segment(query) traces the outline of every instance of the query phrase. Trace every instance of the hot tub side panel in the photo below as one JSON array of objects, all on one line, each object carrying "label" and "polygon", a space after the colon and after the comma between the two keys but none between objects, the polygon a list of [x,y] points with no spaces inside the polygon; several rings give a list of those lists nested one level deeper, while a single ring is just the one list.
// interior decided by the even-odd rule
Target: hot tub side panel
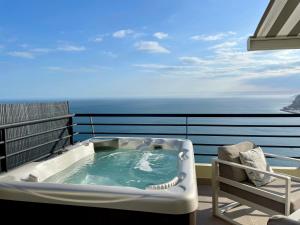
[{"label": "hot tub side panel", "polygon": [[81,222],[85,224],[119,225],[123,224],[140,225],[140,224],[163,225],[169,224],[176,225],[196,225],[196,211],[186,214],[175,215],[173,214],[167,214],[143,212],[124,210],[101,208],[52,204],[40,203],[16,201],[4,200],[0,200],[0,204],[1,216],[4,221],[8,221],[11,223],[18,222],[22,223],[26,222],[30,222],[30,224],[40,224],[41,221],[37,218],[43,218],[48,221],[46,223],[68,222],[68,224]]}]

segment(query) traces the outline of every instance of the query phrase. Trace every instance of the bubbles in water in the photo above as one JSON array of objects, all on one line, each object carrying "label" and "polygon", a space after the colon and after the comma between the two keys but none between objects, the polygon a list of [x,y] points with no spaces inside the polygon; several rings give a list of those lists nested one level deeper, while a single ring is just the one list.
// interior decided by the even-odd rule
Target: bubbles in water
[{"label": "bubbles in water", "polygon": [[152,154],[149,152],[145,152],[147,153],[144,153],[142,157],[139,162],[138,162],[134,168],[137,169],[144,171],[150,172],[153,171],[153,170],[150,165],[150,162],[148,160],[149,158]]},{"label": "bubbles in water", "polygon": [[138,150],[134,149],[120,149],[104,151],[100,151],[94,154],[90,160],[84,159],[80,160],[68,168],[54,175],[46,180],[45,182],[56,183],[79,184],[104,185],[117,186],[129,186],[143,189],[150,185],[165,183],[173,179],[177,174],[178,150],[152,150],[148,149]]},{"label": "bubbles in water", "polygon": [[93,175],[88,175],[82,180],[81,184],[99,184],[112,186],[112,185],[115,186],[120,185],[112,179],[108,177],[97,176]]}]

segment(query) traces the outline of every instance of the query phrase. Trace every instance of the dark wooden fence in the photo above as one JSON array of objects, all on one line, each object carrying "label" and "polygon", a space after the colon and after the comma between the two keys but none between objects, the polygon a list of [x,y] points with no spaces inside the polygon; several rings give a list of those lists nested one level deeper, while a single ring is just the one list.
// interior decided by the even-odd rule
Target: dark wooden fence
[{"label": "dark wooden fence", "polygon": [[41,159],[57,153],[63,150],[63,148],[73,143],[73,125],[72,116],[69,111],[69,107],[68,102],[58,102],[60,103],[20,104],[0,104],[0,173],[32,161]]}]

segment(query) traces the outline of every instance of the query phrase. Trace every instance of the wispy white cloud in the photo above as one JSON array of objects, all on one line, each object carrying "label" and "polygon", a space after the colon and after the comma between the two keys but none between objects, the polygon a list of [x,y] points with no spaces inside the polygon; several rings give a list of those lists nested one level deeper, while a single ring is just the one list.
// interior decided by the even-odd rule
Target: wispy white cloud
[{"label": "wispy white cloud", "polygon": [[117,58],[118,56],[119,55],[110,51],[102,51],[101,53],[106,56],[113,58]]},{"label": "wispy white cloud", "polygon": [[115,38],[124,38],[129,35],[132,34],[134,34],[134,31],[130,29],[121,29],[123,30],[119,30],[113,33],[112,36]]},{"label": "wispy white cloud", "polygon": [[181,65],[175,65],[159,64],[153,64],[149,63],[151,64],[133,64],[134,67],[138,68],[143,69],[143,71],[153,72],[157,70],[162,70],[169,71],[176,70],[180,70],[184,68],[187,68]]},{"label": "wispy white cloud", "polygon": [[103,41],[103,37],[97,37],[93,39],[93,42],[98,42],[98,43]]},{"label": "wispy white cloud", "polygon": [[27,59],[33,59],[39,56],[51,53],[58,52],[62,52],[60,51],[67,52],[79,52],[84,51],[87,49],[83,46],[79,46],[67,44],[62,45],[56,48],[29,48],[29,45],[26,44],[19,46],[23,48],[22,50],[10,51],[6,54],[15,57],[17,57]]},{"label": "wispy white cloud", "polygon": [[[240,82],[246,84],[248,80],[290,76],[295,75],[300,75],[300,52],[296,50],[273,51],[269,52],[248,52],[241,48],[238,42],[234,41],[229,41],[209,47],[210,54],[204,57],[192,56],[187,55],[178,58],[178,62],[170,65],[162,64],[134,64],[134,66],[140,69],[144,72],[175,77],[174,79],[184,76],[201,81],[204,79],[221,80],[225,79],[233,83]],[[246,42],[243,39],[241,43]],[[246,86],[250,88],[250,85]]]},{"label": "wispy white cloud", "polygon": [[214,49],[225,49],[233,47],[238,45],[238,42],[234,41],[228,41],[215,45],[214,45],[209,48]]},{"label": "wispy white cloud", "polygon": [[48,53],[54,51],[53,49],[47,48],[35,48],[28,50],[34,53]]},{"label": "wispy white cloud", "polygon": [[59,66],[50,66],[45,69],[47,69],[51,71],[60,71],[64,70],[64,68]]},{"label": "wispy white cloud", "polygon": [[28,48],[30,46],[28,44],[24,43],[19,45],[21,46],[19,47],[24,48]]},{"label": "wispy white cloud", "polygon": [[99,43],[103,42],[105,36],[109,36],[109,34],[99,34],[101,35],[97,35],[88,39],[88,41],[92,42]]},{"label": "wispy white cloud", "polygon": [[56,66],[52,66],[46,67],[47,70],[53,72],[67,73],[78,74],[98,74],[102,72],[104,71],[102,70],[108,69],[108,67],[92,65],[91,66],[73,67]]},{"label": "wispy white cloud", "polygon": [[189,56],[182,56],[184,57],[180,57],[179,59],[182,63],[187,64],[194,65],[198,65],[211,64],[212,62],[211,60],[207,60],[199,57]]},{"label": "wispy white cloud", "polygon": [[72,52],[79,52],[84,51],[87,49],[83,46],[79,46],[67,44],[63,45],[57,48],[57,50],[61,51]]},{"label": "wispy white cloud", "polygon": [[153,34],[154,37],[161,40],[162,39],[168,38],[169,34],[168,36],[168,33],[161,32],[157,32]]},{"label": "wispy white cloud", "polygon": [[198,35],[195,35],[191,37],[192,40],[201,41],[215,41],[223,39],[226,37],[231,36],[236,34],[235,32],[229,31],[227,32],[223,32],[211,35],[202,34]]},{"label": "wispy white cloud", "polygon": [[151,53],[170,53],[170,50],[162,46],[157,42],[153,41],[140,41],[136,43],[134,45],[137,50],[146,52]]},{"label": "wispy white cloud", "polygon": [[16,57],[28,59],[34,59],[35,57],[33,53],[29,51],[13,51],[6,53],[11,56]]}]

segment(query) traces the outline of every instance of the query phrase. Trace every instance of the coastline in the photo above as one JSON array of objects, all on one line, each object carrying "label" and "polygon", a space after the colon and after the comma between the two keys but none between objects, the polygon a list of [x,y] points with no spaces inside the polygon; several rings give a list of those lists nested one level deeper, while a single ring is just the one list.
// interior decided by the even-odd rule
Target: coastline
[{"label": "coastline", "polygon": [[300,114],[300,95],[297,95],[294,99],[292,103],[289,105],[284,107],[279,111],[281,111],[294,114]]},{"label": "coastline", "polygon": [[300,110],[286,109],[282,108],[284,109],[281,109],[280,111],[293,114],[300,114]]}]

